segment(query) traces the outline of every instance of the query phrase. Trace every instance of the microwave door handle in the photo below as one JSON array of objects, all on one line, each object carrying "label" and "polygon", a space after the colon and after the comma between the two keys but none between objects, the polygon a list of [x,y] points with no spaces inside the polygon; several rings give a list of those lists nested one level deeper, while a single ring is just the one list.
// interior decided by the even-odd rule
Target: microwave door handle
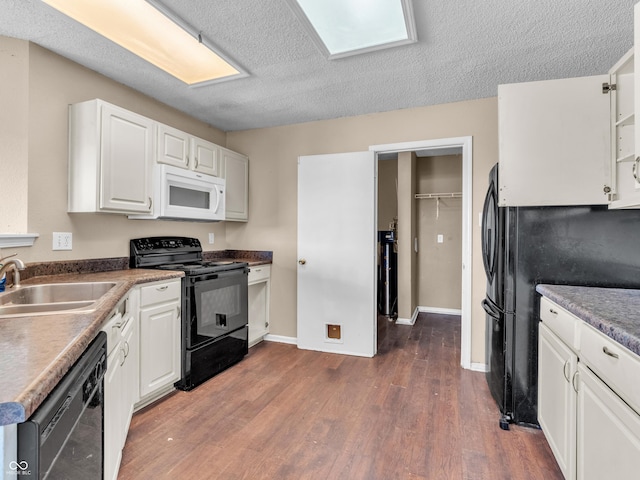
[{"label": "microwave door handle", "polygon": [[218,212],[220,205],[221,201],[221,197],[224,193],[224,190],[220,190],[222,189],[217,185],[215,186],[216,196],[216,204],[213,210],[216,214]]}]

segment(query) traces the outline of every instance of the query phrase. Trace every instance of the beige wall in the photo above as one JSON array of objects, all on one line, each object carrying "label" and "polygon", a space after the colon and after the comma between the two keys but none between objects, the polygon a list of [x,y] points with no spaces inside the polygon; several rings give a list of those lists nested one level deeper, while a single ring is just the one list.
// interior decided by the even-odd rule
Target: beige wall
[{"label": "beige wall", "polygon": [[[24,113],[28,127],[11,134],[16,142],[24,142],[28,147],[18,149],[11,159],[24,169],[28,168],[28,194],[26,186],[22,186],[16,194],[22,204],[28,201],[27,230],[40,235],[33,247],[3,249],[2,255],[17,251],[26,262],[128,256],[128,239],[137,237],[155,235],[180,235],[198,237],[206,250],[226,249],[225,223],[207,223],[129,220],[123,215],[88,213],[67,215],[67,171],[68,105],[90,99],[99,98],[224,146],[227,137],[224,133],[137,92],[35,45],[22,41],[0,37],[0,51],[10,49],[10,55],[15,55],[14,62],[28,63],[28,82],[24,81],[21,69],[6,70],[2,72],[15,80],[15,89],[0,89],[0,98],[3,112],[0,126],[5,125],[8,114],[20,121]],[[73,233],[73,251],[51,251],[53,231]],[[207,245],[208,232],[216,233],[214,246]],[[3,167],[3,200],[6,194],[7,177]],[[13,102],[17,98],[21,98],[21,109]],[[1,233],[26,233],[22,232],[8,232],[3,224]],[[11,110],[7,115],[6,106],[11,105]]]},{"label": "beige wall", "polygon": [[473,220],[472,309],[472,362],[484,363],[484,344],[485,318],[480,302],[484,296],[485,280],[480,251],[480,234],[477,219],[481,211],[490,168],[498,159],[497,98],[485,99],[301,124],[228,133],[227,146],[250,156],[250,220],[248,224],[227,225],[227,242],[237,248],[274,250],[272,275],[271,332],[277,335],[296,336],[297,196],[297,158],[301,155],[336,153],[367,150],[370,145],[467,136],[473,136],[473,206],[471,215]]},{"label": "beige wall", "polygon": [[416,157],[415,152],[399,152],[398,157],[398,213],[397,256],[398,265],[397,272],[398,298],[398,318],[404,320],[411,320],[417,306],[417,254],[414,243],[416,237],[417,227],[416,203],[415,198],[417,184]]},{"label": "beige wall", "polygon": [[28,87],[29,66],[28,61],[28,43],[20,40],[0,37],[0,195],[0,232],[27,233],[27,223],[28,207],[26,199],[22,193],[27,191],[28,184],[28,164],[24,160],[28,153]]},{"label": "beige wall", "polygon": [[[460,310],[461,306],[462,272],[462,198],[442,198],[439,203],[436,199],[425,199],[417,200],[419,249],[418,256],[418,305],[424,307],[433,307]],[[419,158],[417,166],[418,193],[435,193],[462,192],[462,155]],[[437,243],[437,234],[443,235],[443,243]]]},{"label": "beige wall", "polygon": [[378,162],[378,230],[383,231],[390,230],[390,225],[398,214],[397,182],[398,176],[398,164],[397,159],[383,160]]}]

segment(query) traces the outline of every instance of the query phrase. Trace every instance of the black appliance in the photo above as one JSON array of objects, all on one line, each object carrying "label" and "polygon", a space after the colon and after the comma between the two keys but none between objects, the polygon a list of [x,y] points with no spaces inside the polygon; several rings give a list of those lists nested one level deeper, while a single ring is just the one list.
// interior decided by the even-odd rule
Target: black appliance
[{"label": "black appliance", "polygon": [[383,315],[392,318],[397,317],[397,255],[395,247],[395,232],[391,230],[389,231],[378,231],[379,256],[378,261],[378,312]]},{"label": "black appliance", "polygon": [[26,422],[18,424],[17,429],[18,445],[17,450],[18,460],[15,464],[17,476],[21,478],[82,480],[103,478],[104,457],[104,376],[107,366],[106,342],[107,338],[105,332],[100,332],[78,360],[46,399]]},{"label": "black appliance", "polygon": [[153,268],[184,271],[185,275],[182,280],[181,379],[174,385],[180,390],[190,390],[243,359],[248,352],[248,266],[247,262],[225,261],[203,261],[201,244],[197,238],[175,237],[150,237],[130,240],[130,268]]},{"label": "black appliance", "polygon": [[486,361],[488,368],[486,376],[490,390],[500,409],[500,426],[507,430],[510,422],[538,427],[537,412],[537,350],[540,295],[534,289],[540,283],[605,287],[640,288],[640,255],[637,250],[640,236],[640,210],[610,210],[605,206],[498,207],[498,164],[489,174],[489,186],[485,200],[482,221],[482,245],[483,261],[487,279],[487,290],[482,305],[486,313]]}]

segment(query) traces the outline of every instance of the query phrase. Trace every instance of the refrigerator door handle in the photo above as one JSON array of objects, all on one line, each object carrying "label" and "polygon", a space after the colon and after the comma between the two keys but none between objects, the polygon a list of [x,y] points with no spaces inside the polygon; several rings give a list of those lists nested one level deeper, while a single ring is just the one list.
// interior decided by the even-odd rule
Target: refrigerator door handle
[{"label": "refrigerator door handle", "polygon": [[488,212],[492,198],[496,198],[494,182],[490,182],[488,190],[486,194],[483,207],[481,227],[481,242],[482,258],[485,271],[488,280],[491,281],[495,271],[495,264],[496,256],[495,251],[490,253],[489,249],[493,246],[495,250],[496,237],[497,233],[494,228],[492,232],[494,239],[489,238],[489,233],[487,223]]},{"label": "refrigerator door handle", "polygon": [[495,319],[500,319],[500,311],[489,302],[488,303],[487,299],[483,299],[481,303],[483,308],[488,315]]}]

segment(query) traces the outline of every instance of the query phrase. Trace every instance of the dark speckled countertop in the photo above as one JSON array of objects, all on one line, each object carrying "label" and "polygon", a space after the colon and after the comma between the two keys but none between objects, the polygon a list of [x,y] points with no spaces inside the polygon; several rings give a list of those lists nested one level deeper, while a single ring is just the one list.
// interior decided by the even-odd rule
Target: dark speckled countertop
[{"label": "dark speckled countertop", "polygon": [[640,290],[630,289],[607,288],[541,284],[536,286],[536,290],[568,311],[635,353],[640,355]]},{"label": "dark speckled countertop", "polygon": [[[26,270],[21,273],[23,285],[49,283],[97,281],[112,281],[117,283],[99,302],[94,312],[80,313],[66,313],[25,317],[0,318],[0,426],[22,422],[32,414],[75,362],[98,333],[111,311],[128,291],[137,284],[183,277],[183,273],[178,271],[135,269],[128,269],[129,258],[124,257],[51,262],[28,264]],[[202,253],[205,260],[230,260],[247,262],[251,266],[272,264],[272,251],[221,250]]]},{"label": "dark speckled countertop", "polygon": [[87,313],[64,313],[53,315],[5,318],[0,319],[0,426],[24,421],[30,416],[57,384],[98,333],[109,314],[123,296],[136,284],[182,277],[183,273],[158,270],[128,269],[116,271],[84,274],[77,273],[51,276],[39,276],[23,282],[24,285],[46,283],[100,281],[112,281],[117,283],[99,302],[95,311]]}]

